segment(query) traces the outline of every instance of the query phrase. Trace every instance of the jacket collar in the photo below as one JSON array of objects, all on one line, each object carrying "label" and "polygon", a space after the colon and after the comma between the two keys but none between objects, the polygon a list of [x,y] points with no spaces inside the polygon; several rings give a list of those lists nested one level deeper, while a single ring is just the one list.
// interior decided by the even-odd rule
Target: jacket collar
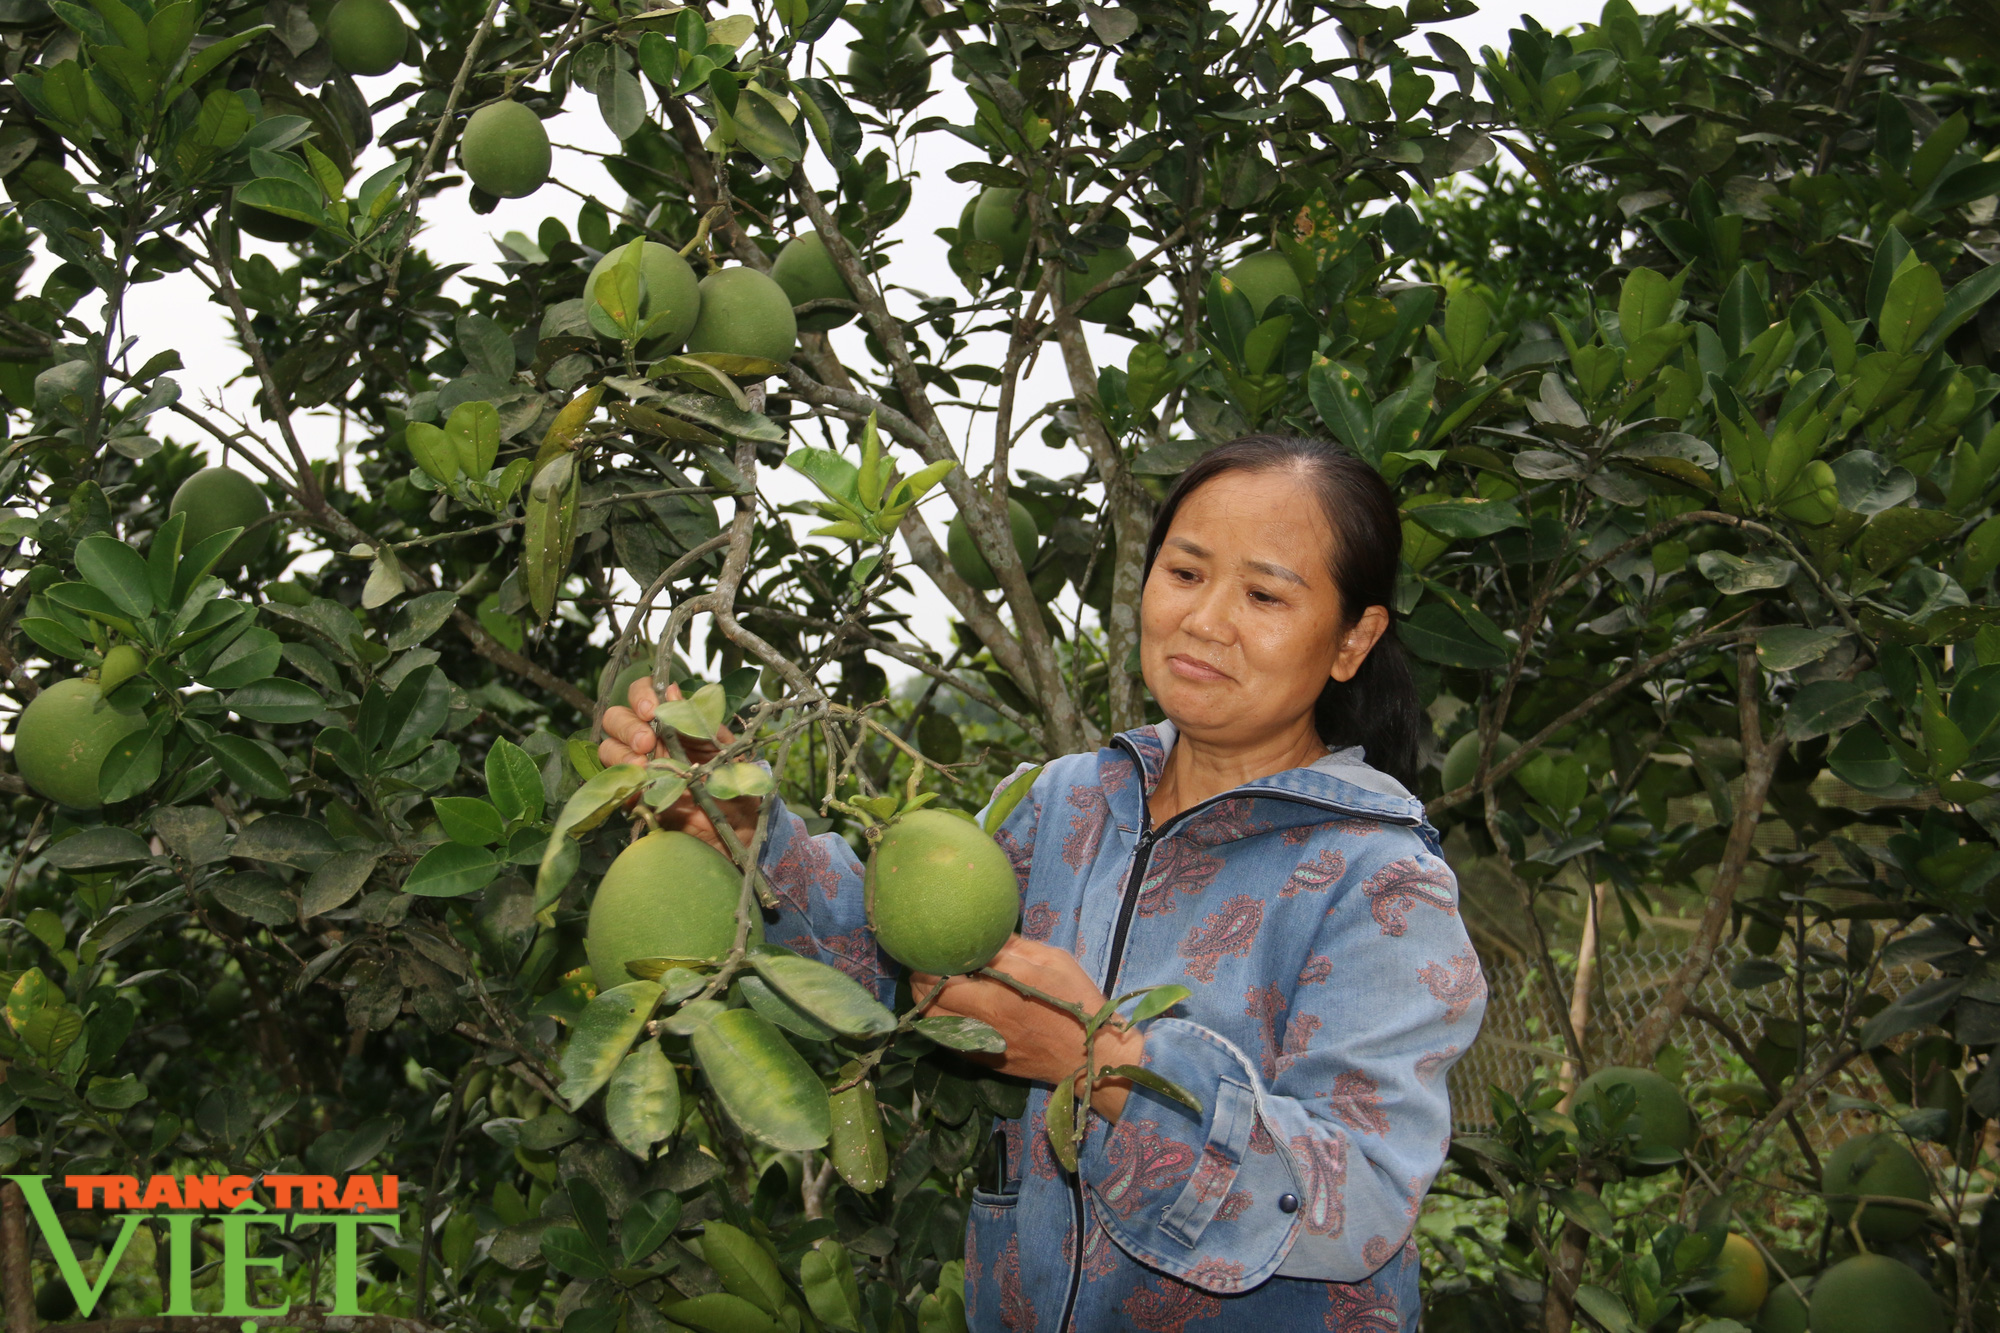
[{"label": "jacket collar", "polygon": [[[1368,765],[1362,748],[1357,746],[1331,752],[1308,766],[1293,768],[1237,787],[1232,796],[1290,801],[1351,815],[1404,824],[1424,823],[1424,805],[1394,778]],[[1144,796],[1150,796],[1159,784],[1167,758],[1178,737],[1173,723],[1164,721],[1121,733],[1113,743],[1138,761]]]}]

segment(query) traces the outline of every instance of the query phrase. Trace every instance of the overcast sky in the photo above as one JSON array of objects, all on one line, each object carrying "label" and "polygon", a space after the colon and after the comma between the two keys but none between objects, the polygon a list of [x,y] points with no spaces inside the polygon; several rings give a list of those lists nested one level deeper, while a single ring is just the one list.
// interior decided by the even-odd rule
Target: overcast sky
[{"label": "overcast sky", "polygon": [[[245,368],[221,306],[211,303],[195,279],[183,273],[135,288],[127,298],[129,329],[140,338],[137,360],[169,346],[178,349],[186,369],[177,376],[188,399],[218,398],[240,414],[251,415],[252,385],[229,380]],[[963,206],[979,187],[947,181],[945,170],[975,153],[969,144],[941,132],[927,136],[917,163],[916,200],[892,233],[901,241],[887,271],[892,281],[922,290],[963,294],[934,230],[956,224]],[[494,238],[516,229],[533,238],[543,218],[553,212],[574,230],[577,196],[552,184],[526,199],[503,201],[492,215],[471,212],[463,186],[426,202],[422,244],[438,264],[471,264],[471,272],[498,278]],[[599,117],[594,98],[572,90],[568,110],[546,123],[555,144],[554,177],[565,185],[600,198],[615,214],[625,197],[591,153],[615,151],[616,142]],[[1483,45],[1505,48],[1507,29],[1519,25],[1518,10],[1499,8],[1424,30],[1446,32],[1477,58]],[[1044,356],[1022,387],[1014,418],[1018,423],[1050,399],[1070,396],[1058,356]],[[1014,466],[1062,477],[1082,470],[1082,455],[1075,450],[1050,450],[1032,434],[1013,450]],[[923,589],[909,607],[917,632],[933,644],[948,644],[949,607],[917,574]],[[1531,11],[1544,26],[1556,30],[1596,16],[1601,5],[1583,0],[1555,0]],[[922,112],[968,123],[973,110],[943,69],[934,81],[939,90]],[[297,423],[314,454],[331,457],[338,429],[330,412]],[[765,493],[780,502],[812,496],[803,480],[782,470],[766,474]],[[1098,332],[1099,360],[1123,364],[1129,343]],[[845,64],[845,24],[818,47],[823,58]],[[974,433],[966,462],[976,468],[990,458],[990,432]],[[388,163],[390,154],[375,146],[361,156],[357,179]],[[390,92],[400,75],[359,81],[372,99]],[[926,510],[937,532],[950,515],[941,489]],[[246,245],[266,251],[282,268],[291,262],[288,251],[245,238]],[[807,166],[822,183],[834,175],[816,153]],[[849,327],[832,335],[858,349],[860,335]],[[1336,40],[1328,27],[1317,36],[1331,47]]]}]

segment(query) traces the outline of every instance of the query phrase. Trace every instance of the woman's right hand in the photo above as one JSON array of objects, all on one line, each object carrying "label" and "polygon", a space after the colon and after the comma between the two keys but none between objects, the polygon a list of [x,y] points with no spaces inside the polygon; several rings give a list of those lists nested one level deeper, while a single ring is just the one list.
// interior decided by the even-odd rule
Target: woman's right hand
[{"label": "woman's right hand", "polygon": [[[609,707],[603,719],[605,737],[599,745],[599,758],[607,767],[646,762],[664,749],[652,726],[659,700],[650,678],[642,676],[628,688],[628,706]],[[707,814],[697,805],[691,793],[685,793],[671,805],[657,812],[655,818],[662,829],[684,832],[699,838],[727,856],[728,850]],[[761,803],[758,797],[742,797],[717,801],[740,845],[747,847],[753,837]],[[681,744],[691,764],[704,764],[736,739],[727,728],[721,728],[712,743],[684,736]],[[667,700],[676,701],[682,697],[676,684],[668,684]]]}]

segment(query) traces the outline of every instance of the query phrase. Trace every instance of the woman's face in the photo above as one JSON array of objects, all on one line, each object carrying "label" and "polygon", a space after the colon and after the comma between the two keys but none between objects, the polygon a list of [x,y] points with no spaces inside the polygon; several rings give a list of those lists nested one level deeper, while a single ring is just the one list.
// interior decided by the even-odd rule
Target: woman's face
[{"label": "woman's face", "polygon": [[1186,735],[1240,745],[1281,738],[1309,724],[1315,703],[1327,681],[1351,679],[1388,623],[1383,608],[1370,608],[1347,628],[1330,570],[1334,538],[1308,479],[1293,471],[1231,471],[1204,483],[1181,503],[1143,589],[1141,659],[1144,681],[1169,719]]}]

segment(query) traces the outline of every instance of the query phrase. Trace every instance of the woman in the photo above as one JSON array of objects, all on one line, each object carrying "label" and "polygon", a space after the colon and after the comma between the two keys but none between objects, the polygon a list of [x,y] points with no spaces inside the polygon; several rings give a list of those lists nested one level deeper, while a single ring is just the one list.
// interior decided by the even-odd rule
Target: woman
[{"label": "woman", "polygon": [[[1130,1083],[1102,1088],[1076,1174],[1061,1171],[1043,1136],[1047,1089],[1079,1065],[1081,1029],[1070,1016],[988,978],[956,978],[944,985],[938,1008],[990,1022],[1008,1042],[997,1067],[1036,1082],[1024,1119],[1001,1125],[1008,1150],[999,1191],[974,1195],[966,1267],[967,1310],[975,1329],[1066,1330],[1226,1328],[1389,1330],[1416,1326],[1419,1265],[1409,1233],[1450,1139],[1445,1074],[1476,1033],[1487,993],[1434,832],[1411,792],[1421,713],[1392,620],[1402,530],[1394,499],[1374,469],[1322,442],[1258,435],[1214,449],[1183,475],[1160,511],[1149,542],[1141,611],[1143,679],[1168,720],[1045,765],[997,834],[1023,884],[1023,927],[992,965],[1046,993],[1094,1010],[1108,993],[1177,982],[1193,993],[1166,1016],[1098,1038],[1097,1063],[1143,1065],[1194,1094],[1202,1112]],[[887,993],[893,971],[867,934],[857,859],[837,835],[812,836],[791,816],[775,822],[763,865],[787,905],[766,937],[841,966]],[[653,691],[644,680],[606,718],[605,762],[629,762],[652,752]],[[714,840],[708,821],[684,804],[680,826]],[[730,811],[747,835],[755,804]]]}]

